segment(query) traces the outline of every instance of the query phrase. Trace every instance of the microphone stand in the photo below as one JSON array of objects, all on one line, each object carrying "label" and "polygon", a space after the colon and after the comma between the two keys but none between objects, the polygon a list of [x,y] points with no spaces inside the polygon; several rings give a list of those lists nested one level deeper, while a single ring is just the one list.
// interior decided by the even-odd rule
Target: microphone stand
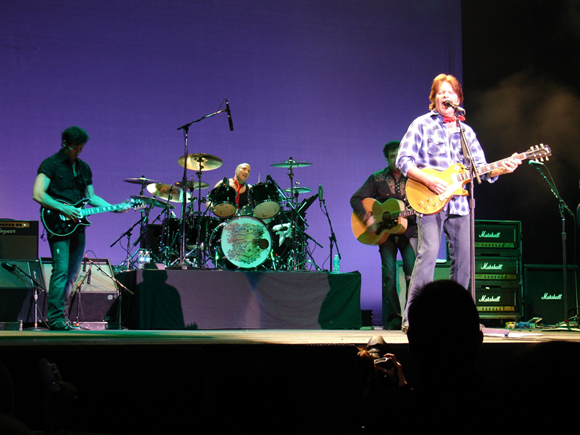
[{"label": "microphone stand", "polygon": [[185,232],[186,222],[185,218],[186,212],[186,205],[187,191],[185,188],[187,184],[187,166],[188,146],[188,132],[191,125],[224,112],[228,112],[228,107],[226,104],[226,108],[207,115],[181,126],[176,130],[184,130],[184,139],[185,137],[184,150],[185,162],[183,171],[182,182],[182,188],[183,196],[181,199],[182,208],[181,221],[181,232],[179,264],[175,266],[180,269],[189,269],[189,265],[185,261]]},{"label": "microphone stand", "polygon": [[323,212],[327,218],[329,226],[331,232],[331,236],[329,237],[330,243],[330,272],[333,272],[333,245],[336,245],[337,251],[340,260],[341,256],[336,237],[326,205],[325,199],[321,199],[319,196],[319,199],[321,210],[324,206]]},{"label": "microphone stand", "polygon": [[[38,327],[39,310],[38,305],[38,290],[40,289],[46,292],[46,288],[37,280],[29,274],[23,270],[17,265],[14,265],[14,269],[10,270],[12,273],[24,282],[24,281],[20,275],[15,273],[17,271],[30,279],[33,285],[33,294],[32,294],[34,302],[34,328],[26,328],[26,330],[33,331],[43,331],[49,328],[44,328]],[[41,314],[40,316],[43,323],[48,324]]]},{"label": "microphone stand", "polygon": [[[558,201],[558,207],[561,218],[561,233],[562,247],[563,277],[564,311],[564,321],[559,323],[565,325],[569,330],[570,328],[568,313],[568,295],[567,272],[567,264],[566,243],[567,237],[565,221],[565,210],[575,219],[574,213],[569,208],[560,194],[550,174],[550,178],[552,181],[548,180],[548,179],[542,170],[542,166],[548,168],[543,164],[534,164],[530,160],[530,164],[536,167],[536,168],[544,180],[548,185],[549,189]],[[578,306],[575,307],[576,312],[575,317],[578,318]],[[578,294],[576,294],[576,301],[578,301]]]},{"label": "microphone stand", "polygon": [[[87,260],[91,265],[95,265],[99,271],[108,277],[124,290],[134,296],[134,292],[129,289],[119,281],[113,276],[103,269],[97,264],[93,262],[89,257]],[[121,314],[122,296],[123,292],[117,288],[118,297],[117,300],[117,311],[118,329],[121,330],[123,329],[121,323],[122,319],[121,318]]]},{"label": "microphone stand", "polygon": [[[470,146],[467,142],[464,129],[458,117],[459,108],[454,108],[457,128],[459,129],[462,149],[463,154],[468,164],[468,170],[470,174],[470,188],[469,199],[470,221],[470,280],[471,292],[473,300],[476,300],[475,267],[475,207],[474,186],[473,179],[475,178],[480,185],[481,181],[474,161]],[[462,110],[464,114],[466,112]]]}]

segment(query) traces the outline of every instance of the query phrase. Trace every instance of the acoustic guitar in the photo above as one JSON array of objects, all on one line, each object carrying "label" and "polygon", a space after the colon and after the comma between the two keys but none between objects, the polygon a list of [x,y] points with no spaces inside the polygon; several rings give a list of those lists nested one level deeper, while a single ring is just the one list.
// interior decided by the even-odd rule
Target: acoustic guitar
[{"label": "acoustic guitar", "polygon": [[406,217],[416,214],[415,210],[406,210],[404,202],[397,199],[391,198],[382,203],[372,198],[366,198],[361,201],[366,213],[371,213],[375,221],[375,225],[367,225],[353,212],[351,218],[351,225],[353,233],[359,242],[369,245],[379,245],[385,242],[388,238],[390,234],[402,234],[407,228],[407,221]]}]

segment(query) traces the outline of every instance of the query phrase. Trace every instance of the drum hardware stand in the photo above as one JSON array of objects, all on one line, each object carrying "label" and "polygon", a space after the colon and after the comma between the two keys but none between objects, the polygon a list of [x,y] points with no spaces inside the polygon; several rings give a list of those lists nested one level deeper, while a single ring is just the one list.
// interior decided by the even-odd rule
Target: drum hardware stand
[{"label": "drum hardware stand", "polygon": [[[558,201],[558,207],[561,219],[561,229],[563,272],[563,281],[564,309],[564,320],[557,325],[571,329],[570,320],[571,318],[576,321],[576,327],[579,317],[579,307],[577,306],[573,308],[575,314],[570,318],[568,307],[568,297],[567,260],[566,245],[567,235],[565,225],[565,221],[566,211],[570,214],[575,222],[576,220],[574,214],[567,205],[562,197],[561,197],[549,170],[545,164],[530,160],[528,164],[535,166],[538,171],[544,180],[548,185],[549,189]],[[546,168],[550,177],[550,181],[546,176],[542,170],[542,166]],[[576,287],[576,301],[578,301],[578,290]]]},{"label": "drum hardware stand", "polygon": [[341,260],[341,255],[339,249],[336,237],[326,205],[325,199],[319,197],[320,207],[324,214],[327,218],[329,226],[331,232],[331,236],[329,237],[330,245],[330,267],[329,271],[332,272],[333,270],[333,246],[336,245],[338,255]]},{"label": "drum hardware stand", "polygon": [[[230,129],[233,130],[229,108],[227,101],[226,99],[226,109],[218,110],[218,111],[207,115],[179,127],[177,130],[184,130],[184,155],[187,160],[188,152],[188,137],[189,127],[193,124],[227,111],[230,122]],[[185,218],[185,199],[182,203],[182,215],[180,241],[180,254],[178,267],[184,269],[189,269],[188,265],[185,262]],[[187,178],[187,163],[182,166],[184,167],[182,179],[184,188],[186,186]],[[200,180],[201,182],[201,175],[199,175]],[[200,173],[201,171],[201,163],[200,165]]]},{"label": "drum hardware stand", "polygon": [[119,330],[123,329],[121,324],[122,320],[121,316],[122,310],[121,310],[123,290],[128,292],[129,294],[134,295],[134,292],[130,290],[113,276],[103,269],[97,264],[93,262],[90,258],[86,258],[90,265],[94,265],[98,270],[113,281],[123,289],[119,291],[119,287],[117,287],[117,312],[118,328]]}]

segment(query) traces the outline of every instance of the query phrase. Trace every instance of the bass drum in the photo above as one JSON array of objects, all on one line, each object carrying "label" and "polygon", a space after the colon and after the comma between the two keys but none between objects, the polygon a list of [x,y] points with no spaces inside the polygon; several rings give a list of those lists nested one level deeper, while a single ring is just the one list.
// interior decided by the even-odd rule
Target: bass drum
[{"label": "bass drum", "polygon": [[236,268],[249,269],[256,268],[263,264],[270,255],[272,248],[272,241],[270,233],[266,225],[256,218],[247,216],[241,216],[233,219],[226,223],[220,224],[213,232],[210,238],[210,252],[215,266],[228,269]]}]

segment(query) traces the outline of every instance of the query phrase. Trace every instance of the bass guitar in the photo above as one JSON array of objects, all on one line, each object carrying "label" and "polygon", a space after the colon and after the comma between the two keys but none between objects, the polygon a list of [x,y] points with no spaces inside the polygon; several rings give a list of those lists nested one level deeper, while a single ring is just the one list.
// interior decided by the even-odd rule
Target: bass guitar
[{"label": "bass guitar", "polygon": [[[458,163],[451,166],[444,171],[441,171],[430,168],[420,169],[425,173],[439,178],[448,183],[446,190],[442,194],[438,194],[432,191],[425,185],[420,182],[410,178],[407,180],[406,189],[407,197],[410,205],[418,213],[429,215],[437,213],[443,209],[453,196],[467,196],[468,192],[462,187],[473,179],[463,164]],[[549,146],[541,144],[532,147],[526,152],[517,154],[515,157],[521,160],[529,159],[536,160],[542,160],[551,156],[551,151]],[[503,159],[496,162],[478,167],[478,171],[479,175],[486,174],[502,166],[502,162],[507,159]]]},{"label": "bass guitar", "polygon": [[[81,209],[81,217],[78,219],[70,219],[60,212],[42,207],[41,210],[41,219],[44,226],[49,233],[55,236],[59,236],[63,237],[72,234],[80,226],[88,226],[92,224],[86,217],[93,214],[126,210],[130,208],[136,209],[145,207],[145,204],[139,199],[132,198],[130,201],[114,205],[88,208],[82,208],[90,199],[83,199],[72,206]],[[57,200],[63,204],[70,205],[66,201]]]},{"label": "bass guitar", "polygon": [[369,245],[379,245],[385,242],[388,238],[390,234],[402,234],[407,228],[407,221],[406,217],[416,214],[415,210],[406,210],[404,202],[397,199],[391,198],[382,203],[372,198],[366,198],[361,202],[367,214],[371,213],[374,219],[375,224],[371,225],[367,225],[353,212],[351,218],[351,225],[353,233],[359,242]]}]

